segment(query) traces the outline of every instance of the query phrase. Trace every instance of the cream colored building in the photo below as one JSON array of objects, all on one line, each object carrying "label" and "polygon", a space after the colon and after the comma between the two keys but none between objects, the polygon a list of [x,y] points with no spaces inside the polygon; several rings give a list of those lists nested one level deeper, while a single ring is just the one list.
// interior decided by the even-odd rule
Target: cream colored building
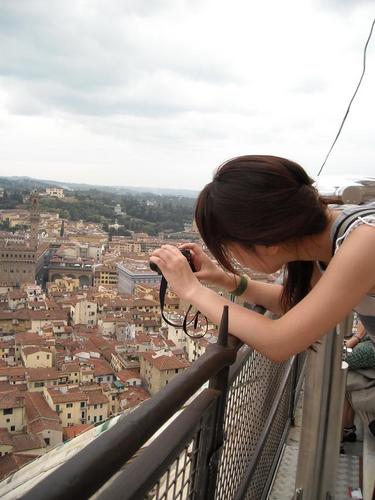
[{"label": "cream colored building", "polygon": [[58,415],[55,410],[52,410],[45,399],[43,394],[38,392],[34,392],[32,393],[27,393],[25,397],[26,405],[27,426],[28,432],[38,435],[42,438],[48,448],[51,448],[62,443],[63,437],[63,431]]},{"label": "cream colored building", "polygon": [[[171,339],[177,347],[184,350],[186,354],[188,351],[188,345],[189,337],[185,333],[182,328],[178,328],[171,325],[166,325],[168,329],[167,337],[170,341]],[[182,315],[174,314],[167,317],[172,322],[176,324],[183,324],[184,318]]]},{"label": "cream colored building", "polygon": [[0,455],[3,455],[11,453],[17,455],[17,454],[38,456],[44,454],[46,451],[46,445],[42,437],[36,434],[28,432],[29,433],[11,434],[5,429],[0,429]]},{"label": "cream colored building", "polygon": [[206,335],[202,338],[198,339],[188,338],[187,343],[187,355],[189,362],[193,362],[205,353],[206,350],[210,344],[215,344],[217,341],[217,333],[218,335],[217,329],[213,329],[207,331]]},{"label": "cream colored building", "polygon": [[140,375],[148,391],[153,395],[157,393],[177,375],[190,366],[190,363],[186,360],[178,358],[169,351],[159,351],[156,353],[151,351],[140,354]]},{"label": "cream colored building", "polygon": [[65,278],[59,278],[52,282],[47,282],[48,293],[63,292],[72,293],[80,288],[79,278],[63,277]]},{"label": "cream colored building", "polygon": [[64,189],[60,188],[46,188],[46,195],[50,197],[55,197],[60,199],[64,198]]},{"label": "cream colored building", "polygon": [[110,285],[114,286],[118,284],[118,279],[117,264],[111,265],[99,265],[95,268],[94,275],[94,286],[105,285]]},{"label": "cream colored building", "polygon": [[76,305],[74,312],[73,319],[74,324],[83,324],[89,326],[95,326],[97,323],[97,306],[96,302],[91,301],[85,298],[86,299],[79,300]]},{"label": "cream colored building", "polygon": [[28,391],[33,392],[35,391],[44,392],[44,389],[50,387],[66,385],[68,382],[68,374],[62,371],[59,371],[53,368],[28,368],[26,378],[27,387]]},{"label": "cream colored building", "polygon": [[127,239],[119,237],[113,237],[112,240],[108,244],[110,252],[115,252],[120,254],[120,255],[132,253],[130,254],[140,254],[142,250],[141,247],[141,243],[135,240]]},{"label": "cream colored building", "polygon": [[52,368],[53,364],[53,353],[48,348],[44,347],[23,347],[21,350],[21,358],[23,363],[26,368]]},{"label": "cream colored building", "polygon": [[56,411],[63,427],[87,423],[87,406],[88,396],[78,388],[67,389],[51,388],[44,388],[44,396],[51,409]]},{"label": "cream colored building", "polygon": [[110,403],[107,397],[100,388],[99,390],[85,390],[84,392],[88,398],[87,403],[87,423],[93,423],[102,422],[108,419],[110,411]]},{"label": "cream colored building", "polygon": [[6,428],[10,432],[21,432],[26,424],[25,411],[25,400],[21,393],[17,391],[16,391],[0,395],[0,428]]},{"label": "cream colored building", "polygon": [[15,353],[14,340],[0,340],[0,359],[4,361],[9,365],[14,365],[15,363]]}]

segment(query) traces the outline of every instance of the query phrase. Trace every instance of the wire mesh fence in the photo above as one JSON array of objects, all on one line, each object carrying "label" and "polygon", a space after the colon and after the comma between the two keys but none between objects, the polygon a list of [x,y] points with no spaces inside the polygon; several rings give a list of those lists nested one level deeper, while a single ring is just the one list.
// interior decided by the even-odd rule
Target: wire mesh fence
[{"label": "wire mesh fence", "polygon": [[[127,500],[185,500],[219,500],[260,499],[264,497],[273,475],[275,466],[293,413],[296,389],[303,373],[301,360],[295,359],[277,365],[250,348],[227,342],[228,322],[228,308],[225,307],[217,341],[188,369],[177,377],[152,398],[144,403],[125,420],[102,435],[32,489],[26,496],[31,500],[62,500],[67,497],[88,498],[94,493],[96,500],[112,500],[116,498]],[[201,390],[208,381],[209,388]]]},{"label": "wire mesh fence", "polygon": [[[225,425],[225,432],[226,438],[219,468],[215,498],[222,500],[234,498],[238,488],[253,457],[274,401],[285,371],[287,364],[275,365],[255,351],[251,351],[242,368],[230,386],[226,408]],[[266,466],[270,460],[265,461],[261,458],[253,481],[255,488],[254,496],[249,498],[262,498],[258,495],[267,482],[271,468]],[[278,440],[280,441],[289,417],[289,406],[284,404],[278,419],[283,422],[283,429],[279,429]],[[285,387],[285,392],[289,392],[285,400],[288,404],[292,387]],[[266,446],[266,452],[270,448]]]},{"label": "wire mesh fence", "polygon": [[186,444],[182,452],[176,458],[163,475],[151,489],[145,497],[148,500],[167,500],[174,499],[178,500],[195,498],[196,491],[194,485],[198,462],[197,457],[199,450],[200,429],[190,442]]},{"label": "wire mesh fence", "polygon": [[[224,418],[224,441],[220,450],[216,450],[216,456],[220,458],[215,483],[214,498],[218,500],[228,500],[237,498],[240,485],[246,482],[246,499],[251,500],[258,500],[264,496],[270,484],[280,451],[283,444],[290,417],[292,396],[294,388],[295,375],[298,370],[296,361],[291,370],[289,361],[278,365],[272,363],[257,352],[249,350],[234,378],[230,382],[226,402]],[[178,455],[172,464],[166,467],[157,483],[149,491],[145,498],[149,500],[199,499],[206,498],[208,474],[202,474],[202,470],[210,470],[212,457],[207,448],[207,426],[201,425],[191,440],[185,444],[183,451]],[[248,470],[251,462],[255,463],[248,478]],[[264,442],[258,454],[259,445],[263,435]],[[269,420],[274,406],[274,417]],[[212,408],[204,410],[212,413]]]}]

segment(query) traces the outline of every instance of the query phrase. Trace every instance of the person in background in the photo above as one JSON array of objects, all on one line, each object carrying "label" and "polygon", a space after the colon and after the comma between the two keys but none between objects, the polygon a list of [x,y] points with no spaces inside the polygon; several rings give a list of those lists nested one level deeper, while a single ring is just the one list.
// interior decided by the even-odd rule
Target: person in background
[{"label": "person in background", "polygon": [[[342,442],[353,442],[357,440],[356,427],[354,423],[355,409],[362,409],[366,412],[371,405],[371,401],[375,401],[375,388],[371,385],[368,391],[367,387],[368,383],[367,379],[372,373],[375,368],[375,347],[369,336],[366,335],[366,331],[363,324],[360,320],[357,325],[357,330],[350,338],[345,341],[346,346],[349,350],[346,357],[349,368],[347,379],[346,395],[343,414],[343,429]],[[375,435],[375,431],[371,428],[375,425],[375,421],[371,421],[369,425],[370,431]]]}]

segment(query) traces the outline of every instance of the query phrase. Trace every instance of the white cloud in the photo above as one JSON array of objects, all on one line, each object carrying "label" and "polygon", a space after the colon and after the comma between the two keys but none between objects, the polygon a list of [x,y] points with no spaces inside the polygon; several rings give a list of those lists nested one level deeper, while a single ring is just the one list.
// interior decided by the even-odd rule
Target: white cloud
[{"label": "white cloud", "polygon": [[[363,46],[369,31],[372,12],[371,2],[330,2],[326,5],[319,0],[295,0],[252,3],[244,0],[157,1],[125,0],[63,2],[52,0],[47,11],[44,1],[3,1],[0,5],[0,42],[3,48],[0,64],[0,158],[3,175],[22,175],[92,183],[199,188],[209,180],[213,169],[225,159],[241,154],[261,153],[283,155],[301,163],[313,174],[317,172],[332,141],[361,72]],[[373,89],[375,74],[375,40],[369,46],[367,74],[339,141],[326,168],[331,173],[374,173],[374,153],[372,143]]]}]

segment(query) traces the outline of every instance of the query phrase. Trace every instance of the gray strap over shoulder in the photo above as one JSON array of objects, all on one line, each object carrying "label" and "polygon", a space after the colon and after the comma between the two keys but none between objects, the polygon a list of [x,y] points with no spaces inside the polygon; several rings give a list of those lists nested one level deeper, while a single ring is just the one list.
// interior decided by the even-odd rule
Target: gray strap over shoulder
[{"label": "gray strap over shoulder", "polygon": [[334,255],[336,247],[336,243],[338,239],[344,235],[347,230],[359,217],[363,217],[369,215],[375,215],[375,206],[368,207],[364,207],[354,211],[350,213],[342,219],[336,228],[332,241],[332,255]]}]

